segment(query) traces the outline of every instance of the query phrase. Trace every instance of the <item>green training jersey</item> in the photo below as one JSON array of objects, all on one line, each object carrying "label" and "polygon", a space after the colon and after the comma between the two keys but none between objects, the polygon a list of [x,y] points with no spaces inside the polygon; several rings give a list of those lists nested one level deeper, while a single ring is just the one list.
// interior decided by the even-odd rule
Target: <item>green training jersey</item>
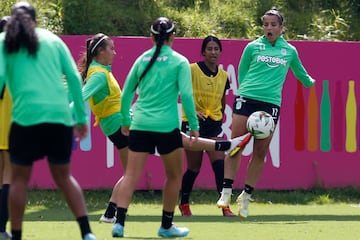
[{"label": "green training jersey", "polygon": [[[179,112],[181,109],[178,105],[178,97],[180,95],[183,108],[188,119],[191,130],[198,130],[198,121],[196,116],[191,79],[190,65],[187,59],[183,56],[175,51],[169,46],[163,45],[161,49],[160,53],[155,62],[146,75],[140,81],[140,77],[154,53],[156,46],[143,53],[134,63],[126,79],[121,99],[121,110],[123,117],[123,126],[130,126],[130,130],[137,130],[157,132],[169,132],[179,127],[180,123]],[[138,94],[134,110],[134,115],[130,125],[130,117],[129,110],[137,88]]]},{"label": "green training jersey", "polygon": [[301,81],[305,87],[309,87],[313,85],[315,81],[307,72],[300,61],[296,48],[290,44],[281,36],[277,40],[274,46],[267,40],[265,36],[263,36],[249,43],[244,50],[239,64],[238,73],[238,79],[239,87],[237,91],[237,95],[260,101],[271,103],[280,106],[282,97],[282,89],[289,68],[291,68],[296,78]]},{"label": "green training jersey", "polygon": [[[83,97],[85,101],[86,101],[93,97],[95,103],[99,103],[103,101],[106,101],[110,94],[109,86],[106,74],[104,72],[98,71],[91,75],[83,88]],[[121,125],[121,115],[119,111],[105,117],[100,117],[99,122],[100,120],[100,126],[104,134],[108,136],[114,133],[120,129]],[[94,66],[101,67],[105,69],[110,72],[112,72],[111,65],[103,65],[93,60],[90,65],[89,68]],[[120,106],[120,97],[118,100]],[[118,91],[121,91],[120,86]]]},{"label": "green training jersey", "polygon": [[[5,32],[0,34],[0,90],[5,82],[5,80],[13,101],[12,116],[12,121],[24,126],[28,126],[43,123],[56,123],[71,126],[74,124],[74,117],[76,123],[87,124],[87,119],[85,105],[82,97],[81,88],[82,87],[81,78],[74,61],[66,45],[59,37],[47,30],[39,28],[35,28],[38,39],[38,50],[35,56],[29,55],[26,49],[22,48],[16,53],[6,54],[4,47]],[[67,90],[64,84],[65,77],[68,89],[74,102],[75,116],[72,115],[69,105],[69,99]]]}]

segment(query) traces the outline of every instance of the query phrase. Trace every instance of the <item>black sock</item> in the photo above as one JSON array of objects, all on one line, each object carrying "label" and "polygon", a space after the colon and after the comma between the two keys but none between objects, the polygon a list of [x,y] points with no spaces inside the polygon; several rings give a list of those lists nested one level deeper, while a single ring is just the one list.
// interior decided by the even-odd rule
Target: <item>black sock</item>
[{"label": "black sock", "polygon": [[168,229],[172,226],[174,214],[174,212],[168,212],[163,210],[162,217],[162,221],[161,225],[164,229]]},{"label": "black sock", "polygon": [[249,194],[253,194],[252,193],[254,189],[252,186],[245,184],[244,191]]},{"label": "black sock", "polygon": [[180,198],[180,204],[185,204],[189,203],[189,200],[190,194],[193,188],[194,183],[199,173],[200,172],[195,172],[188,169],[184,174],[182,180],[182,184],[180,193],[181,197]]},{"label": "black sock", "polygon": [[10,184],[3,184],[2,189],[0,196],[0,232],[5,232],[6,228],[6,225],[9,217],[8,216],[8,195]]},{"label": "black sock", "polygon": [[125,221],[127,210],[126,208],[119,208],[118,206],[117,211],[117,215],[116,213],[117,220],[116,218],[116,223],[118,223],[123,226],[125,226]]},{"label": "black sock", "polygon": [[234,183],[234,180],[230,179],[224,178],[223,185],[224,188],[232,188],[232,184]]},{"label": "black sock", "polygon": [[116,208],[117,208],[116,203],[112,202],[109,202],[106,210],[104,216],[108,218],[113,218],[115,216]]},{"label": "black sock", "polygon": [[224,160],[220,159],[219,160],[215,160],[212,164],[212,168],[215,175],[216,185],[218,193],[219,193],[219,195],[222,190],[224,178]]},{"label": "black sock", "polygon": [[81,216],[83,217],[79,217],[78,216],[77,221],[80,227],[81,233],[82,238],[84,238],[85,235],[89,233],[91,233],[88,217],[89,216]]},{"label": "black sock", "polygon": [[215,143],[215,151],[224,151],[228,150],[231,146],[231,142],[228,140],[216,140]]},{"label": "black sock", "polygon": [[21,240],[22,235],[22,231],[20,230],[11,230],[12,238],[10,239],[15,240]]}]

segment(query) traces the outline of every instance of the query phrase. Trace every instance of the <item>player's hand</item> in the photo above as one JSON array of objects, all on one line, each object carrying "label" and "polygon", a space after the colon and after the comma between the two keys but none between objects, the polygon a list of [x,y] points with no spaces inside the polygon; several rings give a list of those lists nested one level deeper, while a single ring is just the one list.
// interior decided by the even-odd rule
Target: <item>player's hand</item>
[{"label": "player's hand", "polygon": [[197,118],[200,120],[205,121],[206,119],[205,115],[201,112],[197,111],[196,114],[197,114]]},{"label": "player's hand", "polygon": [[76,141],[80,141],[86,137],[88,133],[88,125],[86,124],[77,124],[76,126],[75,124],[74,130],[75,128]]},{"label": "player's hand", "polygon": [[129,131],[130,133],[129,126],[122,126],[121,129],[122,134],[126,136],[129,136]]},{"label": "player's hand", "polygon": [[199,134],[199,131],[195,131],[191,130],[190,133],[189,146],[193,146],[191,145],[195,143],[198,141]]}]

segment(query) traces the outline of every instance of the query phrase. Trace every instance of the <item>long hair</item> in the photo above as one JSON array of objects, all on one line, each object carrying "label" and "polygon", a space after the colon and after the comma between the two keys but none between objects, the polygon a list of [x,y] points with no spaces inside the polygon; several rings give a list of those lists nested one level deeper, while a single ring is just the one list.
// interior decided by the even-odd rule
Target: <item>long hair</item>
[{"label": "long hair", "polygon": [[203,39],[201,50],[201,54],[203,54],[205,52],[207,44],[212,41],[216,43],[217,43],[218,47],[219,45],[220,52],[222,52],[222,45],[220,41],[217,37],[211,35],[207,36],[207,37]]},{"label": "long hair", "polygon": [[10,18],[10,16],[5,16],[1,18],[0,23],[0,33],[6,30],[5,29],[5,28]]},{"label": "long hair", "polygon": [[8,22],[6,27],[5,46],[5,50],[7,54],[16,53],[22,48],[25,48],[31,56],[35,56],[38,49],[38,38],[35,31],[36,18],[35,10],[32,5],[26,2],[19,2],[12,7],[11,16]]},{"label": "long hair", "polygon": [[160,17],[155,20],[150,29],[155,39],[156,44],[156,48],[154,53],[148,64],[143,72],[140,77],[139,81],[139,83],[142,79],[150,69],[155,62],[160,53],[161,47],[163,46],[164,42],[169,40],[170,36],[172,35],[175,30],[175,27],[172,21],[165,17]]},{"label": "long hair", "polygon": [[86,50],[82,55],[77,64],[77,66],[83,80],[85,80],[89,66],[92,61],[98,54],[98,50],[101,48],[105,48],[107,43],[107,41],[109,38],[108,36],[102,33],[98,33],[91,38],[86,41]]}]

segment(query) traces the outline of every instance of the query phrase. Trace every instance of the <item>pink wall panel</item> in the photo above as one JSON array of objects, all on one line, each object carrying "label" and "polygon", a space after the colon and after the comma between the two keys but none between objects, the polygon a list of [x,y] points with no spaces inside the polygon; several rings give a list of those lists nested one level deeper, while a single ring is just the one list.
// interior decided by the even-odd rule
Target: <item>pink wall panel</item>
[{"label": "pink wall panel", "polygon": [[[360,108],[360,74],[358,60],[360,53],[360,43],[350,42],[318,42],[290,41],[297,47],[301,60],[308,71],[317,81],[316,86],[311,90],[300,86],[290,70],[284,86],[280,122],[272,142],[263,173],[256,188],[261,189],[289,189],[310,188],[314,186],[321,186],[326,188],[351,186],[360,188],[360,145],[359,140]],[[78,179],[82,187],[87,189],[102,188],[111,188],[123,172],[118,156],[112,145],[105,138],[98,127],[91,127],[91,132],[88,138],[77,144],[73,154],[72,167],[74,176]],[[113,72],[121,87],[133,62],[139,54],[152,46],[151,40],[147,38],[129,37],[113,37],[117,54],[113,64]],[[237,69],[240,57],[248,40],[222,40],[223,46],[223,52],[220,63],[223,68],[229,72],[231,87],[227,94],[226,120],[224,126],[224,131],[228,137],[231,132],[231,111],[232,103],[237,86]],[[157,156],[152,156],[148,160],[144,173],[138,185],[138,189],[161,189],[164,181],[164,172],[161,161]],[[190,62],[199,61],[202,57],[200,53],[201,39],[194,39],[176,38],[173,48],[187,57]],[[55,188],[48,172],[46,161],[40,161],[35,164],[34,172],[32,177],[31,186],[35,188]],[[205,159],[195,187],[199,189],[210,189],[215,188],[213,173],[209,162]],[[84,50],[85,42],[88,36],[61,36],[67,44],[76,60]],[[252,151],[251,142],[243,152],[243,161],[237,178],[234,184],[235,188],[242,188],[244,182],[246,169]],[[330,98],[326,102],[326,92]],[[94,121],[91,117],[91,126]]]}]

